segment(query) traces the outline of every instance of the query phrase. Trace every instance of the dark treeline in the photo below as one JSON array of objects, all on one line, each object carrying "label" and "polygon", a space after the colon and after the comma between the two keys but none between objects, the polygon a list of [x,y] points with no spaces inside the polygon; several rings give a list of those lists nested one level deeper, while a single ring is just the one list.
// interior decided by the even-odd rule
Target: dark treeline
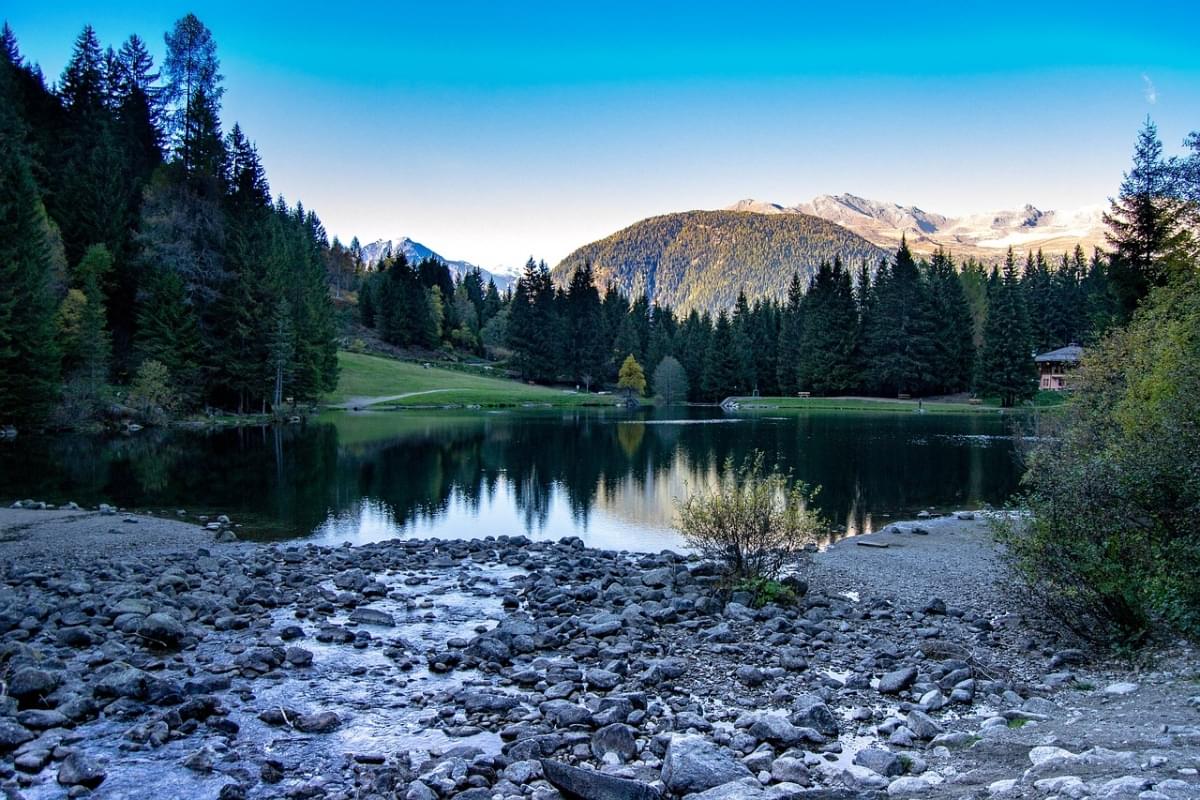
[{"label": "dark treeline", "polygon": [[596,286],[590,264],[577,269],[566,286],[555,285],[545,264],[530,261],[511,292],[500,296],[491,285],[483,292],[478,274],[454,282],[445,267],[435,263],[414,268],[401,257],[387,260],[360,299],[364,321],[393,344],[433,347],[454,342],[506,356],[522,379],[546,383],[571,383],[587,388],[616,384],[619,367],[628,355],[662,376],[656,368],[668,359],[681,366],[686,385],[671,393],[693,401],[714,402],[729,396],[814,394],[927,395],[975,390],[1010,404],[1033,395],[1035,379],[1031,352],[1094,340],[1120,317],[1105,256],[1097,252],[1089,260],[1078,247],[1052,265],[1040,252],[1020,267],[1011,253],[1003,269],[969,261],[959,266],[944,252],[918,261],[903,242],[891,260],[852,269],[837,260],[821,265],[806,288],[795,274],[786,301],[762,300],[752,303],[741,293],[731,313],[676,315],[671,308]]},{"label": "dark treeline", "polygon": [[433,349],[446,345],[467,353],[482,353],[485,340],[494,336],[488,325],[502,310],[504,302],[493,280],[484,285],[481,271],[476,267],[456,281],[446,264],[432,257],[411,265],[403,254],[393,256],[390,252],[384,254],[375,272],[362,280],[358,295],[360,320],[366,327],[375,329],[385,342],[401,347],[417,347]]},{"label": "dark treeline", "polygon": [[157,70],[145,41],[133,34],[118,49],[103,47],[90,25],[79,34],[65,71],[53,86],[20,52],[16,37],[6,23],[0,43],[0,370],[0,423],[77,423],[115,402],[179,412],[206,406],[258,411],[287,397],[313,398],[335,385],[337,364],[329,274],[339,276],[349,258],[347,249],[329,240],[315,213],[272,197],[256,148],[236,124],[225,134],[220,119],[223,90],[216,45],[207,27],[190,14],[165,35],[166,58]]}]

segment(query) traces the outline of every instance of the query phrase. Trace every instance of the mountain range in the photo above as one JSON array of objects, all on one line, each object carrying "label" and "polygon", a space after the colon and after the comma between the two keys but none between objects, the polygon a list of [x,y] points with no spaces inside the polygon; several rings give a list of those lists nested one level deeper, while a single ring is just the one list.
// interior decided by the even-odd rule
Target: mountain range
[{"label": "mountain range", "polygon": [[1104,246],[1103,205],[1088,206],[1068,211],[1041,210],[1031,205],[1012,210],[1003,210],[955,217],[889,202],[876,201],[849,194],[818,196],[809,201],[789,206],[749,199],[730,205],[728,210],[774,215],[804,214],[816,216],[842,226],[881,247],[893,250],[904,235],[912,251],[929,254],[940,246],[958,256],[973,256],[988,261],[998,259],[1009,246],[1020,252],[1042,249],[1048,253],[1059,253],[1080,244],[1087,251]]},{"label": "mountain range", "polygon": [[553,269],[554,279],[563,286],[585,261],[593,266],[597,286],[614,285],[632,296],[647,295],[653,300],[684,312],[694,309],[713,311],[731,308],[742,289],[752,301],[761,297],[784,298],[794,272],[798,272],[805,285],[822,261],[838,257],[855,268],[865,260],[873,265],[890,253],[844,227],[816,216],[794,212],[772,214],[724,210],[681,212],[648,218],[574,251]]},{"label": "mountain range", "polygon": [[[457,279],[478,266],[469,262],[445,258],[425,245],[408,237],[389,240],[381,239],[362,246],[363,259],[368,269],[373,269],[388,254],[404,254],[410,263],[415,263],[428,258],[434,258],[446,264],[452,275]],[[515,280],[515,276],[479,267],[483,277],[485,286],[489,279],[494,281],[498,290],[505,291]]]}]

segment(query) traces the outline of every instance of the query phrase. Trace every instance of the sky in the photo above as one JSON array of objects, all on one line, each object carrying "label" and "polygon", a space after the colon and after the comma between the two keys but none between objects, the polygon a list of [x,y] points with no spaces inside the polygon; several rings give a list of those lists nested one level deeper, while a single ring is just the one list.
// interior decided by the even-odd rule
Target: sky
[{"label": "sky", "polygon": [[821,194],[850,193],[952,215],[1024,206],[1059,210],[1100,203],[1116,192],[1140,125],[1149,114],[1171,153],[1189,130],[1200,129],[1200,3],[892,3],[570,2],[279,3],[262,0],[199,3],[6,0],[0,9],[18,37],[23,54],[56,80],[84,23],[92,23],[103,42],[117,47],[132,32],[145,38],[161,62],[164,31],[191,10],[214,32],[225,78],[224,124],[238,122],[259,148],[273,191],[316,211],[332,235],[364,241],[408,235],[444,255],[489,267],[517,267],[531,256],[554,264],[573,249],[654,214],[725,207],[747,197],[791,205]]}]

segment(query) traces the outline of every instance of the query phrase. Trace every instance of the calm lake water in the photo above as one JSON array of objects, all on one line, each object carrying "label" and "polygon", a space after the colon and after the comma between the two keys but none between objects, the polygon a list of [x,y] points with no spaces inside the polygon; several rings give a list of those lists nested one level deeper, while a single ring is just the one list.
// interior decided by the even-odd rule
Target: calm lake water
[{"label": "calm lake water", "polygon": [[821,490],[814,501],[837,536],[874,530],[925,508],[948,510],[1002,503],[1016,487],[1020,474],[1010,436],[1011,415],[749,411],[731,414],[708,408],[640,411],[334,412],[300,425],[207,431],[145,431],[126,437],[23,437],[0,444],[0,499],[33,498],[95,506],[102,501],[140,510],[226,513],[243,524],[242,536],[261,539],[308,538],[328,543],[373,541],[393,537],[476,537],[509,533],[549,539],[578,534],[591,546],[648,551],[680,545],[671,527],[676,499],[710,480],[729,456],[739,461],[757,449]]}]

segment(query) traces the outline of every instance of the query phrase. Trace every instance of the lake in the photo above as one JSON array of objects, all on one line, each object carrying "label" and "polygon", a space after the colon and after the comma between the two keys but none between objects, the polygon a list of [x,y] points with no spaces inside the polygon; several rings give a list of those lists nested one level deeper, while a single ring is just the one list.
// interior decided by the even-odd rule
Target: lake
[{"label": "lake", "polygon": [[243,525],[239,535],[260,540],[301,538],[333,544],[399,537],[456,538],[508,534],[554,539],[577,534],[590,546],[646,551],[680,546],[671,525],[677,499],[710,481],[728,457],[739,462],[756,449],[820,490],[813,502],[831,525],[831,538],[874,530],[926,508],[943,511],[1002,503],[1016,488],[1020,473],[1011,436],[1012,415],[754,410],[729,413],[711,407],[643,410],[330,412],[301,425],[213,430],[160,430],[115,437],[82,436],[24,437],[0,444],[0,498],[116,505],[137,510],[227,514]]}]

